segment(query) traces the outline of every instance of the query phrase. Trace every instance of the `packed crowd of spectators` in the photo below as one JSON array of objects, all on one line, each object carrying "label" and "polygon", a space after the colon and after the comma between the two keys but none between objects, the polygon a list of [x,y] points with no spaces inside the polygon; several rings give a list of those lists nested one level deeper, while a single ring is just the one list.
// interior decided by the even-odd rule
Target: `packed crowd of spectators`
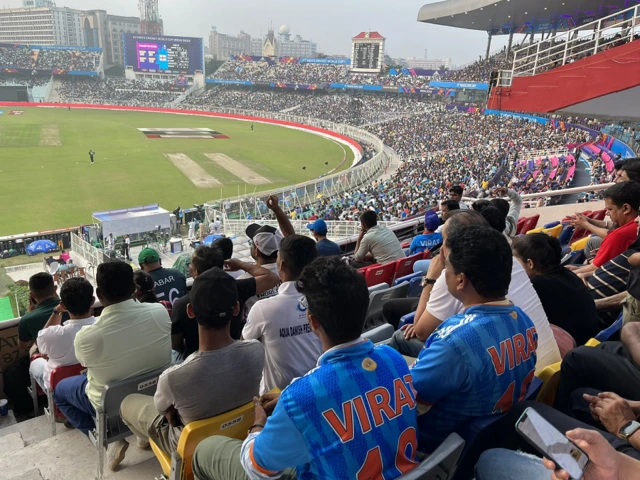
[{"label": "packed crowd of spectators", "polygon": [[312,113],[313,117],[335,122],[357,125],[380,121],[401,115],[414,114],[430,110],[432,103],[422,98],[412,97],[389,97],[356,95],[345,93],[328,93],[272,90],[268,91],[252,91],[231,87],[213,87],[200,96],[187,98],[181,105],[199,110],[214,110],[218,108],[232,108],[279,112],[286,112],[296,115],[306,116]]},{"label": "packed crowd of spectators", "polygon": [[113,105],[122,105],[160,107],[166,107],[177,98],[180,93],[170,91],[173,82],[148,81],[144,80],[131,81],[121,78],[108,77],[103,80],[97,79],[76,79],[59,82],[57,92],[62,102],[91,103]]},{"label": "packed crowd of spectators", "polygon": [[[572,459],[588,456],[571,478],[635,480],[640,469],[640,396],[640,325],[638,321],[640,258],[637,222],[640,209],[639,159],[626,162],[618,183],[603,193],[613,224],[603,227],[601,248],[591,264],[563,266],[560,240],[544,233],[515,236],[521,200],[516,192],[502,187],[490,192],[497,197],[464,204],[459,185],[449,185],[440,220],[432,211],[425,216],[425,231],[415,239],[428,245],[432,259],[411,264],[417,277],[423,276],[419,296],[387,300],[375,315],[369,310],[370,294],[366,277],[355,269],[403,261],[407,255],[393,232],[379,223],[380,215],[370,209],[362,214],[353,258],[341,258],[341,248],[326,237],[326,223],[319,219],[308,225],[313,237],[297,235],[275,196],[266,202],[279,228],[253,224],[246,228],[254,264],[235,260],[233,242],[225,237],[193,250],[188,269],[195,282],[188,293],[184,274],[162,266],[158,252],[146,247],[138,256],[139,272],[123,261],[110,261],[97,266],[96,289],[84,278],[67,279],[58,294],[51,275],[42,271],[29,279],[30,309],[19,321],[19,346],[32,351],[4,371],[4,392],[22,417],[34,408],[26,389],[30,373],[67,419],[66,426],[89,436],[104,392],[113,383],[160,371],[154,395],[136,393],[121,397],[119,414],[139,449],[153,447],[167,455],[175,453],[186,426],[252,403],[253,414],[248,432],[239,439],[217,435],[199,440],[191,465],[197,480],[279,477],[289,480],[301,474],[311,479],[355,478],[365,469],[367,477],[395,479],[413,470],[422,460],[416,452],[431,453],[453,433],[463,434],[468,444],[457,466],[457,479],[569,479],[567,458],[560,465],[540,457],[544,453],[520,436],[516,428],[530,436],[522,424],[540,416],[576,444]],[[612,322],[602,315],[599,301],[616,299],[617,327],[596,347],[584,345]],[[122,438],[108,447],[109,469],[122,469],[130,444]],[[53,368],[75,365],[87,368],[87,375],[69,376],[54,385],[46,380]],[[535,377],[549,367],[557,372],[556,383],[546,383],[539,403]],[[413,312],[413,322],[399,326],[400,315]],[[373,342],[381,328],[388,332],[381,345]],[[491,436],[479,433],[492,419]],[[418,415],[418,403],[430,406]],[[578,214],[569,223],[582,224]],[[609,295],[615,284],[622,290]]]},{"label": "packed crowd of spectators", "polygon": [[16,47],[0,47],[0,67],[11,67],[24,69],[57,71],[96,71],[100,61],[101,53],[99,52],[75,50],[36,49],[25,46],[18,46]]},{"label": "packed crowd of spectators", "polygon": [[0,85],[26,85],[30,87],[39,86],[44,86],[48,84],[51,80],[51,76],[43,76],[27,75],[0,73]]},{"label": "packed crowd of spectators", "polygon": [[258,83],[264,83],[277,82],[307,84],[345,83],[349,75],[349,65],[334,65],[298,63],[233,60],[229,60],[218,69],[212,77],[217,79],[251,81]]}]

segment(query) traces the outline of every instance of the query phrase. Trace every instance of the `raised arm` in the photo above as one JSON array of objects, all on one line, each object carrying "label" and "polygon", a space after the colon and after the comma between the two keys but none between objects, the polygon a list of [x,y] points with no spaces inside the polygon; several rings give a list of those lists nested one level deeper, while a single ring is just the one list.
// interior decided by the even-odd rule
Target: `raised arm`
[{"label": "raised arm", "polygon": [[288,217],[283,210],[279,207],[278,200],[277,196],[271,195],[267,200],[266,204],[269,209],[273,212],[277,219],[280,230],[285,238],[295,234],[295,230]]},{"label": "raised arm", "polygon": [[265,268],[254,264],[243,262],[237,259],[230,259],[225,261],[225,265],[230,271],[243,270],[250,274],[256,280],[256,294],[262,293],[273,288],[279,284],[280,280],[277,275]]}]

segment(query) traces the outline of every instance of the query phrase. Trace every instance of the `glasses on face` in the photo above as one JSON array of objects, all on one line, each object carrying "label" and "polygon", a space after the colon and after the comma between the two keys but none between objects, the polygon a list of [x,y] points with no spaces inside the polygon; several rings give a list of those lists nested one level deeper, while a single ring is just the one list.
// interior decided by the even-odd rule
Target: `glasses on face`
[{"label": "glasses on face", "polygon": [[249,239],[248,244],[251,246],[249,247],[254,247],[255,245],[253,241],[254,240]]}]

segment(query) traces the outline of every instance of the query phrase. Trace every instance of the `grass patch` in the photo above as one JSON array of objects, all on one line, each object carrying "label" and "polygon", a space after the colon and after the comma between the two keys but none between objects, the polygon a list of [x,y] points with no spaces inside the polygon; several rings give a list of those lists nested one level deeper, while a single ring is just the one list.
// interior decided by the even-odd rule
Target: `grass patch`
[{"label": "grass patch", "polygon": [[[245,182],[209,161],[204,153],[221,153],[241,162],[274,183],[246,187],[247,192],[270,190],[291,185],[320,176],[340,164],[344,155],[342,147],[322,137],[304,132],[271,125],[255,124],[255,132],[250,132],[250,122],[194,116],[138,112],[129,112],[33,107],[20,116],[0,115],[0,146],[9,147],[0,158],[0,175],[3,180],[3,196],[11,201],[0,202],[0,235],[69,227],[91,222],[91,212],[156,203],[169,210],[237,195],[245,191]],[[183,153],[223,184],[222,188],[198,188],[165,158],[167,153]],[[230,139],[148,139],[137,128],[210,128],[227,135]],[[42,128],[47,125],[57,125],[62,146],[40,146]],[[353,153],[347,149],[347,161],[342,168],[346,169],[352,163]],[[94,166],[90,164],[88,153],[92,148],[96,153]]]}]

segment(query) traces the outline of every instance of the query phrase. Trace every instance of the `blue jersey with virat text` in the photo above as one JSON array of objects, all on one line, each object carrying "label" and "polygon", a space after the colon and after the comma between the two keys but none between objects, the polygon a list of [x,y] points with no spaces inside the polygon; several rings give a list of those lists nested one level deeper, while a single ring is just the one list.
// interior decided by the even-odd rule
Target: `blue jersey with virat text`
[{"label": "blue jersey with virat text", "polygon": [[419,417],[420,449],[431,451],[450,434],[476,418],[489,416],[508,411],[513,404],[524,399],[529,385],[534,378],[536,359],[537,335],[534,324],[522,310],[510,303],[496,303],[473,306],[443,322],[428,339],[411,371],[419,403],[430,405],[429,411]]},{"label": "blue jersey with virat text", "polygon": [[241,456],[243,467],[252,480],[276,477],[284,468],[295,467],[298,479],[344,479],[365,480],[379,478],[393,480],[414,467],[417,447],[417,424],[416,401],[408,367],[402,356],[387,346],[376,347],[368,340],[361,339],[330,349],[320,357],[317,368],[292,382],[282,393],[274,411],[262,432],[251,434],[243,444]]}]

